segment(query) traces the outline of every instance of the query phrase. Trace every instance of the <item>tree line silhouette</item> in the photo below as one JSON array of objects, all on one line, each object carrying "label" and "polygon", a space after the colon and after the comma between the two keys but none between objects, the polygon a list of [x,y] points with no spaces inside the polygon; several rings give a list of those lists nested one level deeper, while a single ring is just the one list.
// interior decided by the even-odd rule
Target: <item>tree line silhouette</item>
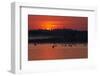
[{"label": "tree line silhouette", "polygon": [[[59,29],[49,30],[45,30],[39,29],[41,30],[29,30],[28,33],[28,42],[31,43],[87,43],[88,41],[88,32],[86,31],[81,31],[69,29]],[[38,37],[37,39],[35,38]]]}]

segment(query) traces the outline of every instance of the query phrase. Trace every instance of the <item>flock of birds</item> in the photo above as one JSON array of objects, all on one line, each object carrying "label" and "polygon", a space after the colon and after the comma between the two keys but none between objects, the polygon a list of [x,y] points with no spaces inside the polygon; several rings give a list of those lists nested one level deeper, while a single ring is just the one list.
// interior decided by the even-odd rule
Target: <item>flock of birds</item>
[{"label": "flock of birds", "polygon": [[[62,46],[67,47],[67,46],[70,47],[77,46],[77,44],[62,44]],[[57,47],[57,44],[54,44],[50,47],[54,48]],[[39,44],[35,43],[34,42],[34,46],[37,46]],[[83,44],[81,45],[86,46],[88,44]]]}]

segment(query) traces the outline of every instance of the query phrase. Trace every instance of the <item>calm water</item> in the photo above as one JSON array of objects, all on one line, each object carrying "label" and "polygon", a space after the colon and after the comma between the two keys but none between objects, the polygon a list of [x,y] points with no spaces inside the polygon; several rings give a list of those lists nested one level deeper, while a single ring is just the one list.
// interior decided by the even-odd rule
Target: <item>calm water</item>
[{"label": "calm water", "polygon": [[37,44],[29,43],[28,46],[28,60],[45,60],[60,59],[71,59],[75,58],[73,59],[78,58],[87,58],[88,56],[88,50],[86,49],[88,49],[86,44]]}]

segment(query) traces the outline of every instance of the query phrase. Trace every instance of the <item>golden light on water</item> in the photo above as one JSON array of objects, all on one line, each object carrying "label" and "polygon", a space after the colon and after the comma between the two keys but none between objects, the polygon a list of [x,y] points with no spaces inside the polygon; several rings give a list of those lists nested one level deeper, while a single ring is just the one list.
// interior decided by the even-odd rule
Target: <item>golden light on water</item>
[{"label": "golden light on water", "polygon": [[[32,36],[34,36],[33,41],[35,41],[35,39],[39,40],[41,43],[41,39],[43,41],[43,45],[42,43],[38,44],[38,40],[37,43],[32,43],[28,42],[28,59],[29,61],[34,60],[43,60],[58,59],[67,59],[82,58],[88,58],[88,48],[87,46],[83,46],[83,43],[82,45],[80,44],[66,44],[66,47],[63,41],[61,42],[63,43],[54,43],[56,44],[52,43],[52,44],[48,42],[49,43],[45,43],[48,37],[49,40],[49,35],[44,36],[44,34],[42,37],[42,33],[37,35],[35,34]],[[83,31],[88,31],[87,27],[88,25],[88,17],[84,17],[64,16],[60,16],[38,15],[28,15],[28,32],[29,34],[32,30],[34,33],[34,30],[41,32],[42,29],[42,31],[47,30],[49,30],[47,31],[52,32],[52,30],[59,30],[57,29],[61,30],[65,29],[65,30],[69,29]],[[53,36],[55,38],[57,37],[52,35],[52,38],[50,34],[50,36],[50,40],[52,40]],[[29,38],[30,37],[32,37],[28,35],[28,40]],[[36,35],[36,38],[35,36]],[[58,38],[59,40],[59,37]]]}]

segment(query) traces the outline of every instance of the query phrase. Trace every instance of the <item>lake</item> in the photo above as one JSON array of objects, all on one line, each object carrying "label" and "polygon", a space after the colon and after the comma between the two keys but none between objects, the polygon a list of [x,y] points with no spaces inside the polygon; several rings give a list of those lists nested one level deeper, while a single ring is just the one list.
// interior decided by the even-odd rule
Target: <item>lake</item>
[{"label": "lake", "polygon": [[75,44],[66,44],[60,43],[62,44],[58,43],[53,44],[51,43],[52,44],[48,43],[40,44],[29,43],[28,46],[28,59],[29,61],[36,60],[47,60],[62,59],[71,59],[84,58],[88,58],[88,49],[87,44],[81,44],[83,43]]}]

